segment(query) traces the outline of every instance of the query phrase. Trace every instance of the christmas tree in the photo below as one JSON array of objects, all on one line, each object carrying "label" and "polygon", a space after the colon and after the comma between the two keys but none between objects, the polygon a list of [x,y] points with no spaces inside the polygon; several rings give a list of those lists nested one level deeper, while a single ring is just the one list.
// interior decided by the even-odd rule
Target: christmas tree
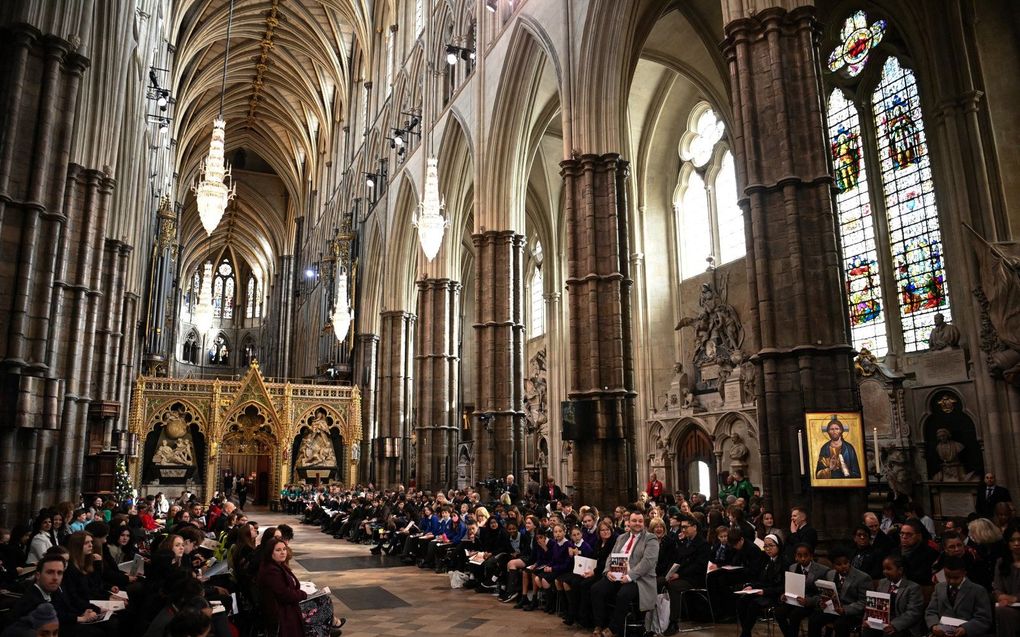
[{"label": "christmas tree", "polygon": [[129,499],[132,495],[133,490],[123,457],[119,457],[116,466],[114,492],[118,502],[123,502]]}]

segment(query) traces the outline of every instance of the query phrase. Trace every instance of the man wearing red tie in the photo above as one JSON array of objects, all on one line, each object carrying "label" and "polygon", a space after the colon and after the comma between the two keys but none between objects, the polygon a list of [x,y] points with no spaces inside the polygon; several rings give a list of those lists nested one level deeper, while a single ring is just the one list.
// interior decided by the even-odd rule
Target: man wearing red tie
[{"label": "man wearing red tie", "polygon": [[617,538],[612,553],[627,555],[625,572],[619,576],[607,567],[604,576],[591,587],[592,605],[596,627],[594,635],[601,633],[602,637],[614,637],[622,634],[625,618],[635,601],[641,610],[654,609],[656,594],[656,566],[659,550],[659,542],[655,535],[645,530],[645,519],[642,513],[635,511],[630,513],[628,531]]}]

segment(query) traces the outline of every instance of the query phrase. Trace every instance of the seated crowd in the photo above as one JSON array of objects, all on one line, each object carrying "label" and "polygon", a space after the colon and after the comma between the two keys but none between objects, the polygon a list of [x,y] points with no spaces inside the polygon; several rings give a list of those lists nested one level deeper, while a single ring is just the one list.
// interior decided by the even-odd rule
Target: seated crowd
[{"label": "seated crowd", "polygon": [[[186,491],[173,503],[161,494],[119,503],[98,499],[86,505],[65,502],[40,511],[31,525],[16,526],[11,532],[0,528],[0,635],[5,636],[67,636],[228,637],[260,631],[282,637],[301,637],[306,633],[299,604],[308,596],[289,567],[293,530],[287,525],[262,529],[231,501],[218,496],[207,507]],[[332,637],[340,635],[344,619],[332,618],[325,624]]]},{"label": "seated crowd", "polygon": [[[940,531],[917,505],[901,501],[864,515],[859,526],[826,541],[826,550],[815,553],[820,539],[803,508],[793,508],[788,519],[766,509],[751,484],[738,476],[712,501],[700,494],[665,494],[654,477],[638,502],[603,512],[587,505],[576,508],[552,479],[522,495],[509,475],[485,502],[475,488],[432,494],[411,489],[350,491],[337,487],[288,487],[292,510],[304,510],[302,521],[338,538],[372,545],[371,553],[399,556],[405,564],[450,574],[451,584],[493,596],[522,610],[558,614],[567,626],[579,624],[600,637],[622,635],[625,622],[655,608],[658,593],[668,594],[668,625],[659,626],[665,636],[678,633],[680,617],[737,623],[742,637],[748,637],[760,618],[774,620],[786,637],[831,635],[969,637],[993,634],[1014,637],[1020,628],[1020,525],[1006,491],[1005,500],[966,518],[950,518]],[[889,621],[879,627],[866,621],[866,596],[870,590],[889,596]],[[804,595],[786,596],[786,573],[804,574]],[[685,592],[699,590],[708,604],[694,604]],[[985,479],[991,493],[996,479],[990,473]]]}]

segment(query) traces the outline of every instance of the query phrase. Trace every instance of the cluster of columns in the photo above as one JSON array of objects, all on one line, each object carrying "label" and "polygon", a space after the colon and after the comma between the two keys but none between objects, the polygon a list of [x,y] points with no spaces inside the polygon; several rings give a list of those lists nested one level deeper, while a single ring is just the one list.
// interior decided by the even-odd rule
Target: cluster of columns
[{"label": "cluster of columns", "polygon": [[5,255],[0,268],[0,525],[54,501],[74,497],[83,489],[82,468],[88,449],[123,450],[127,444],[120,406],[133,370],[135,347],[132,327],[137,322],[138,297],[126,292],[126,275],[131,246],[105,236],[115,185],[108,168],[88,168],[69,162],[79,87],[89,61],[74,51],[68,42],[20,23],[6,28],[3,39],[5,66],[0,88],[4,113],[0,161],[0,253]]}]

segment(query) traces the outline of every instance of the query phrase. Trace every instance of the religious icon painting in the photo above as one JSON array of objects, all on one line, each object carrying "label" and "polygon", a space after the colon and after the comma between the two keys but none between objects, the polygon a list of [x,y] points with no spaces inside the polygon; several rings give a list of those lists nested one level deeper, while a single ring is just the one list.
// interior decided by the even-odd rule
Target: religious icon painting
[{"label": "religious icon painting", "polygon": [[809,412],[805,414],[805,425],[808,462],[806,466],[810,476],[812,487],[829,488],[857,488],[866,486],[867,474],[863,426],[861,412],[833,412]]}]

